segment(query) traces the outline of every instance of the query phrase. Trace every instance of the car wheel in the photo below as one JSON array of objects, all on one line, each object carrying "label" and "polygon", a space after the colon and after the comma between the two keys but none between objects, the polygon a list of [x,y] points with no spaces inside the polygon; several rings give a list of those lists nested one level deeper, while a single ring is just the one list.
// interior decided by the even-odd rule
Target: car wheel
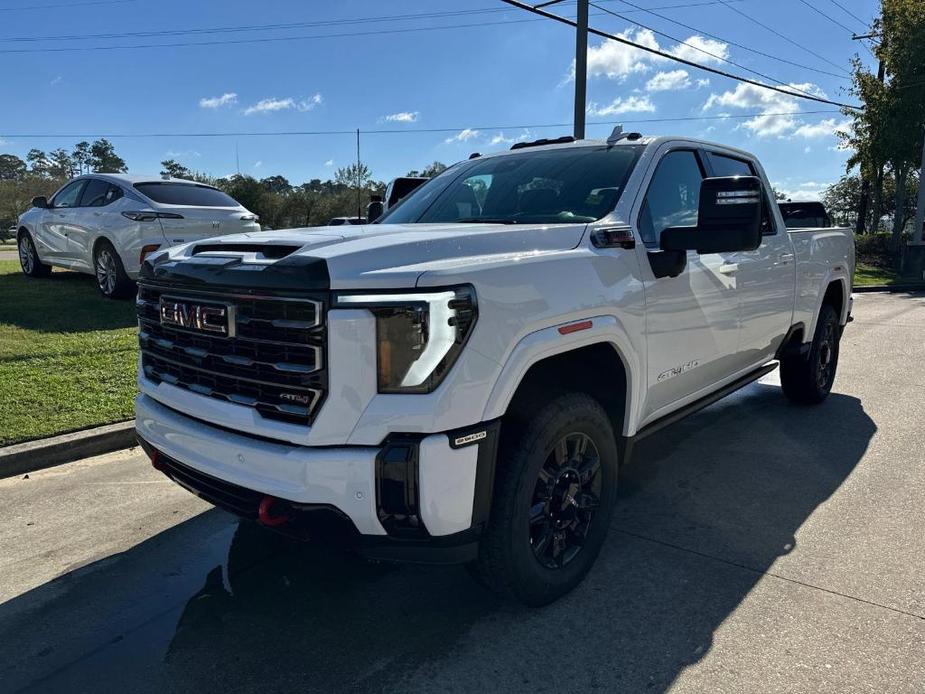
[{"label": "car wheel", "polygon": [[122,262],[114,248],[108,241],[103,241],[97,246],[94,257],[95,276],[99,290],[105,297],[113,299],[124,298],[130,295],[133,289],[133,283],[124,270]]},{"label": "car wheel", "polygon": [[30,234],[24,231],[18,238],[18,252],[21,268],[24,274],[31,277],[48,277],[51,273],[51,267],[41,262],[36,251],[34,243]]},{"label": "car wheel", "polygon": [[479,557],[473,569],[484,584],[496,591],[508,594],[533,607],[548,604],[573,589],[584,577],[594,562],[604,541],[616,499],[618,456],[614,435],[607,414],[597,401],[584,394],[568,394],[557,398],[541,409],[521,431],[507,436],[502,444],[490,522],[481,543]]},{"label": "car wheel", "polygon": [[782,359],[780,364],[782,389],[787,398],[798,404],[818,404],[825,400],[830,393],[835,377],[837,368],[841,330],[838,313],[832,305],[826,303],[821,309],[815,332],[809,353],[804,356],[795,356]]}]

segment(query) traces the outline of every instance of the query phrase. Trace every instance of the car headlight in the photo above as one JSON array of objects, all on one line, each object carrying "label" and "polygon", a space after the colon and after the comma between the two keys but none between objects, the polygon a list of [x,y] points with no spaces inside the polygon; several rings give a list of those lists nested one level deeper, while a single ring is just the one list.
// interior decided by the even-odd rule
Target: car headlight
[{"label": "car headlight", "polygon": [[364,308],[372,312],[376,319],[378,389],[379,393],[430,393],[437,387],[454,364],[476,321],[477,313],[475,291],[470,285],[445,289],[391,293],[362,294],[358,293],[337,293],[334,306],[341,308]]}]

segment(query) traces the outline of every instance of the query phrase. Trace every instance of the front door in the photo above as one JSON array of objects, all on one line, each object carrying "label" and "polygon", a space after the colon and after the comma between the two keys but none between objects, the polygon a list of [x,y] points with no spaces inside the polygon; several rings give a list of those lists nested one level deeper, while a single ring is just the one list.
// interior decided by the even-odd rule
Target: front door
[{"label": "front door", "polygon": [[[785,227],[777,223],[771,205],[775,204],[765,194],[762,227],[762,243],[757,250],[730,254],[730,261],[735,266],[739,297],[741,327],[738,350],[749,365],[773,358],[779,344],[791,326],[794,302],[795,268],[793,248]],[[762,176],[753,163],[720,152],[709,152],[708,157],[712,176]]]},{"label": "front door", "polygon": [[[709,387],[738,369],[740,360],[737,352],[739,324],[737,281],[729,253],[699,255],[692,251],[687,254],[687,266],[679,276],[657,278],[651,273],[647,257],[642,260],[646,294],[647,358],[648,397],[642,412],[643,423],[666,413],[681,400]],[[637,229],[646,246],[642,253],[658,252],[659,237],[664,229],[675,226],[692,226],[697,225],[700,187],[706,171],[701,152],[690,149],[673,149],[668,144],[660,152],[637,217]]]},{"label": "front door", "polygon": [[71,227],[75,224],[80,195],[86,182],[84,178],[69,184],[60,190],[51,201],[49,208],[45,209],[36,235],[40,257],[57,262],[68,261],[70,257],[68,235]]}]

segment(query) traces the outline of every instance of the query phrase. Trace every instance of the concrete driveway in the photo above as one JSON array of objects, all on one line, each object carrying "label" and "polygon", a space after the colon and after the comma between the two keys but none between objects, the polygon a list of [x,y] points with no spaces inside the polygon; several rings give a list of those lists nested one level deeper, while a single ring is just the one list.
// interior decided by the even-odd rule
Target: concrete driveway
[{"label": "concrete driveway", "polygon": [[621,502],[599,562],[577,591],[552,606],[535,611],[499,601],[470,580],[464,569],[380,565],[331,556],[306,546],[295,546],[207,506],[152,471],[139,452],[125,452],[0,482],[0,690],[5,691],[307,691],[574,692],[924,692],[925,688],[925,366],[925,297],[868,293],[855,299],[856,321],[846,330],[836,391],[823,406],[804,410],[784,401],[773,375],[641,444],[636,461],[621,474]]},{"label": "concrete driveway", "polygon": [[16,249],[9,250],[5,247],[0,247],[0,261],[9,260],[18,260],[18,253]]}]

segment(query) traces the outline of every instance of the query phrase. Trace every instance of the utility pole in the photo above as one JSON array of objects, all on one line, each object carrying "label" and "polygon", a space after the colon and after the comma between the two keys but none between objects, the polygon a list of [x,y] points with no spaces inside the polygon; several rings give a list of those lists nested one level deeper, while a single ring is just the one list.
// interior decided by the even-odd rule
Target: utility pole
[{"label": "utility pole", "polygon": [[575,78],[574,129],[575,140],[584,139],[585,135],[587,68],[588,19],[589,9],[589,0],[577,0]]},{"label": "utility pole", "polygon": [[923,224],[925,224],[925,137],[923,137],[923,147],[921,165],[919,176],[919,184],[915,222],[911,244],[917,246],[922,245],[923,241]]},{"label": "utility pole", "polygon": [[357,153],[356,176],[357,198],[357,217],[360,218],[362,217],[360,188],[361,178],[360,139],[360,131],[358,127],[356,131],[356,149]]}]

